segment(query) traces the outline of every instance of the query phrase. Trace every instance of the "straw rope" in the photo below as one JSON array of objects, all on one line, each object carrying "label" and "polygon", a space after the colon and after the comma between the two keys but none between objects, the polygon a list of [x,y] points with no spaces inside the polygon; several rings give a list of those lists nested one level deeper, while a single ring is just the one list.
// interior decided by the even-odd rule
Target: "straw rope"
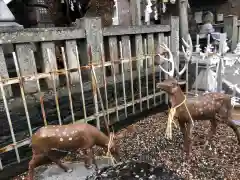
[{"label": "straw rope", "polygon": [[111,147],[113,143],[114,137],[115,137],[114,133],[111,133],[109,139],[108,145],[108,149],[106,155],[107,156],[102,156],[100,157],[110,158],[112,164],[115,165],[117,163],[116,159],[112,156],[111,151]]},{"label": "straw rope", "polygon": [[186,97],[184,94],[184,99],[181,103],[176,106],[171,108],[169,112],[167,126],[165,136],[168,139],[172,139],[172,124],[173,122],[176,128],[177,126],[177,125],[175,121],[174,122],[174,118],[176,113],[177,108],[178,108],[184,104],[186,108],[188,114],[191,120],[192,125],[194,126],[194,122],[188,108],[186,104]]}]

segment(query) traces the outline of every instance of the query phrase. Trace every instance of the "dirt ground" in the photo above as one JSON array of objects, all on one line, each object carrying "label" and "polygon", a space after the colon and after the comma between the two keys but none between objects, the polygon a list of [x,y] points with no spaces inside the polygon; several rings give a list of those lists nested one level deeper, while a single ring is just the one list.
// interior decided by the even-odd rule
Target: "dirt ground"
[{"label": "dirt ground", "polygon": [[[208,131],[210,127],[208,121],[195,122],[193,150],[191,158],[188,162],[185,160],[182,146],[183,140],[181,133],[178,129],[174,129],[173,134],[173,139],[168,141],[165,137],[166,122],[167,120],[166,112],[163,112],[149,116],[134,124],[122,130],[117,133],[117,141],[120,146],[122,161],[124,162],[124,166],[128,165],[129,172],[136,175],[134,168],[139,167],[137,171],[142,168],[144,172],[142,176],[138,175],[130,179],[140,179],[138,178],[147,179],[152,178],[153,174],[149,173],[149,169],[153,169],[153,171],[160,168],[164,173],[169,172],[172,176],[177,177],[171,179],[200,180],[238,180],[240,176],[240,147],[237,142],[235,135],[231,129],[225,125],[218,125],[217,134],[213,139],[213,144],[208,146],[204,149],[203,145],[205,142]],[[100,175],[101,173],[108,174],[103,177],[97,179],[108,179],[106,176],[110,177],[109,172],[117,171],[122,173],[123,163],[121,163],[113,167],[102,169]],[[80,158],[75,156],[70,156],[65,159],[74,161]],[[120,177],[121,173],[117,173],[114,178],[112,174],[110,179],[121,179]],[[97,148],[97,154],[101,155],[102,151]],[[24,175],[22,175],[15,179],[24,179]],[[153,177],[157,177],[157,173]],[[149,168],[143,168],[147,166]],[[165,177],[170,177],[169,175]]]}]

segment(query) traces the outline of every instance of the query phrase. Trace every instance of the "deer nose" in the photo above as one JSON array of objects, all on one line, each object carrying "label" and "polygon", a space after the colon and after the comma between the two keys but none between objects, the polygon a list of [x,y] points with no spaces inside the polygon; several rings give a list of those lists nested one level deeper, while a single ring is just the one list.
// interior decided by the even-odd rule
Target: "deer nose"
[{"label": "deer nose", "polygon": [[163,83],[158,83],[156,84],[156,88],[162,89],[161,88],[165,85]]}]

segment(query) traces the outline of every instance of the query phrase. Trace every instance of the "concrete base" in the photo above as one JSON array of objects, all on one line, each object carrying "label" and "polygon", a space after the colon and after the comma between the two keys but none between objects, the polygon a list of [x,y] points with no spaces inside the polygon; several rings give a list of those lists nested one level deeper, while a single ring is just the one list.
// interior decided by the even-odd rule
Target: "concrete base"
[{"label": "concrete base", "polygon": [[0,22],[0,31],[5,31],[3,30],[11,31],[16,30],[23,29],[23,26],[15,22]]},{"label": "concrete base", "polygon": [[[93,165],[93,168],[89,170],[87,170],[82,162],[78,162],[80,163],[65,163],[68,167],[73,169],[74,170],[70,173],[65,172],[56,165],[54,164],[50,166],[47,167],[45,166],[40,167],[35,170],[35,180],[85,180],[85,178],[89,175],[90,175],[95,171]],[[109,165],[110,163],[111,162],[106,159],[100,159],[102,160],[97,160],[97,165],[98,163],[99,168],[102,168]]]}]

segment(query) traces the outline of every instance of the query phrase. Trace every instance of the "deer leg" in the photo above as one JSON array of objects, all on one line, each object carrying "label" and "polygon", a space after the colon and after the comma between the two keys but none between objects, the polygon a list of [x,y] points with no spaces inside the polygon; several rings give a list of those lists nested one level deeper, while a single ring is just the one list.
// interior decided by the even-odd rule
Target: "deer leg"
[{"label": "deer leg", "polygon": [[48,153],[46,153],[46,155],[51,161],[55,163],[62,169],[66,172],[70,173],[71,171],[72,173],[72,169],[69,168],[60,161],[60,159],[56,158]]},{"label": "deer leg", "polygon": [[97,165],[95,157],[93,148],[91,148],[90,151],[90,155],[92,159],[93,163],[95,166],[96,173],[98,170],[98,165]]},{"label": "deer leg", "polygon": [[90,154],[87,149],[83,149],[85,150],[82,150],[84,154],[84,164],[86,169],[91,169],[92,167],[92,161],[90,160],[92,160],[90,156]]},{"label": "deer leg", "polygon": [[47,158],[43,155],[41,154],[33,154],[31,161],[29,162],[28,175],[28,180],[33,180],[34,174],[34,169],[40,164],[42,164],[43,160]]},{"label": "deer leg", "polygon": [[238,140],[238,144],[240,145],[240,133],[236,125],[230,120],[228,120],[227,123],[228,126],[232,128],[236,135]]},{"label": "deer leg", "polygon": [[193,128],[192,123],[189,123],[188,121],[187,126],[187,153],[186,151],[187,158],[189,158],[191,154],[192,148],[192,132]]},{"label": "deer leg", "polygon": [[213,136],[216,135],[217,124],[217,120],[216,119],[212,119],[210,122],[211,124],[211,128],[208,133],[208,139],[207,139],[205,144],[204,145],[204,149],[209,143],[209,141],[211,145],[212,141],[211,141]]},{"label": "deer leg", "polygon": [[187,136],[186,131],[185,123],[183,122],[179,122],[180,129],[183,135],[184,145],[183,146],[185,153],[187,150],[187,137],[186,134]]}]

